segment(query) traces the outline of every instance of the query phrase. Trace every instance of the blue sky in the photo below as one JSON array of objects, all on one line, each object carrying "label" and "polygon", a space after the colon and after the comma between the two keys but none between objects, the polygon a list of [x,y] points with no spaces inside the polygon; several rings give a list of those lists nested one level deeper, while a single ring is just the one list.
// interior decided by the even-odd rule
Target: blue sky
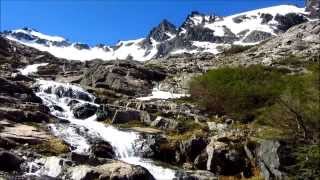
[{"label": "blue sky", "polygon": [[28,27],[36,29],[41,32],[54,35],[60,35],[65,37],[72,41],[87,43],[93,45],[98,43],[113,44],[120,40],[134,39],[143,37],[155,26],[163,19],[167,19],[174,24],[178,26],[183,22],[188,14],[192,11],[197,11],[210,14],[214,14],[223,16],[254,9],[259,8],[282,4],[295,4],[300,6],[304,6],[304,0],[1,0],[1,12],[0,31]]}]

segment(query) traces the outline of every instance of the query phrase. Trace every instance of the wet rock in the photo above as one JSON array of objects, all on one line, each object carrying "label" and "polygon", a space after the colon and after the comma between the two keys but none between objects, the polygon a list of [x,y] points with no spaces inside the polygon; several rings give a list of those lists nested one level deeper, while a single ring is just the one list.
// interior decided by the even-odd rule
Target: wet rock
[{"label": "wet rock", "polygon": [[6,172],[14,171],[18,171],[20,169],[20,165],[23,161],[23,159],[12,153],[7,151],[0,151],[0,170],[3,171],[8,171]]},{"label": "wet rock", "polygon": [[120,180],[118,179],[125,180],[154,180],[154,178],[148,171],[148,170],[140,166],[132,165],[119,161],[115,161],[102,165],[94,167],[85,165],[82,165],[70,168],[68,171],[68,176],[73,178],[71,179],[81,179],[85,180],[94,179],[101,179]]},{"label": "wet rock", "polygon": [[48,93],[54,94],[61,98],[62,97],[68,97],[76,99],[78,99],[86,101],[92,101],[92,98],[88,93],[67,87],[60,85],[62,86],[52,87],[51,89],[51,87],[45,90],[47,94]]},{"label": "wet rock", "polygon": [[169,130],[179,130],[179,127],[180,125],[178,121],[172,119],[166,118],[159,116],[150,124],[150,126],[160,128],[158,129]]},{"label": "wet rock", "polygon": [[181,155],[182,155],[187,162],[193,162],[198,155],[204,150],[207,145],[207,140],[203,138],[194,136],[194,137],[185,141],[181,142],[179,146]]},{"label": "wet rock", "polygon": [[207,165],[208,155],[206,151],[204,151],[196,157],[193,164],[194,164],[194,166],[198,169],[205,170],[207,169]]},{"label": "wet rock", "polygon": [[75,152],[71,152],[70,155],[70,159],[77,164],[85,164],[93,166],[95,166],[107,163],[108,161],[109,163],[109,159],[102,158],[98,157],[93,154],[82,154]]},{"label": "wet rock", "polygon": [[79,104],[75,106],[72,110],[75,117],[79,119],[85,119],[90,117],[94,115],[97,111],[98,107],[96,105],[88,104],[90,103],[86,103],[82,104]]},{"label": "wet rock", "polygon": [[70,155],[70,159],[75,162],[82,164],[83,164],[87,163],[89,159],[89,155],[87,154],[82,154],[75,152],[71,152]]},{"label": "wet rock", "polygon": [[113,149],[113,148],[110,143],[103,141],[97,141],[92,145],[91,149],[91,153],[97,157],[105,158],[109,158],[111,159],[115,157],[115,153]]},{"label": "wet rock", "polygon": [[135,142],[136,150],[137,148],[136,154],[137,152],[138,156],[146,158],[155,158],[160,152],[160,145],[165,139],[159,134],[155,134],[143,133],[139,139],[139,140]]},{"label": "wet rock", "polygon": [[140,111],[140,121],[143,123],[147,124],[151,124],[152,121],[150,115],[147,111]]},{"label": "wet rock", "polygon": [[135,110],[117,110],[114,115],[112,121],[113,124],[121,124],[126,123],[132,121],[140,121],[140,112]]},{"label": "wet rock", "polygon": [[100,109],[99,107],[96,113],[97,119],[97,121],[104,121],[109,117],[110,117],[111,112],[107,110],[104,110],[104,109],[100,107]]}]

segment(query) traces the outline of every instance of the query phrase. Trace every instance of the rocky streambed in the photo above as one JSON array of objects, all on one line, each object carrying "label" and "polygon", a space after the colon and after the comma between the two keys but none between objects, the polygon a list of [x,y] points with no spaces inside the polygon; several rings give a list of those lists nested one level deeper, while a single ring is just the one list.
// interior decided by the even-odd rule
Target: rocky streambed
[{"label": "rocky streambed", "polygon": [[[96,109],[100,108],[98,104],[94,103],[95,97],[90,94],[81,88],[73,85],[58,83],[50,81],[40,81],[35,84],[37,91],[38,89],[37,96],[41,98],[46,106],[49,107],[51,114],[66,121],[54,123],[49,125],[55,136],[59,137],[71,145],[72,152],[80,156],[90,156],[93,154],[99,157],[116,159],[128,163],[142,166],[149,170],[156,179],[173,179],[175,176],[175,170],[163,168],[163,167],[154,165],[151,160],[143,159],[137,155],[136,143],[141,137],[138,132],[128,131],[121,131],[114,127],[97,121]],[[95,109],[92,114],[91,109]]]}]

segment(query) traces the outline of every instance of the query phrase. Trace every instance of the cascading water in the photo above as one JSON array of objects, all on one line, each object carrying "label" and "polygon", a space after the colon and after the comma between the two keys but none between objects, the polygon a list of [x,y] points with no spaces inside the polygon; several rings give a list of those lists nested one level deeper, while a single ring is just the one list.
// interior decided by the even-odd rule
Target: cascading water
[{"label": "cascading water", "polygon": [[117,157],[121,160],[128,163],[142,166],[148,169],[153,176],[157,179],[173,179],[175,176],[175,170],[164,168],[153,164],[151,160],[148,160],[135,156],[134,149],[134,144],[139,138],[139,134],[136,132],[127,132],[121,131],[112,126],[108,126],[95,120],[98,118],[94,115],[86,119],[77,119],[74,115],[72,109],[74,106],[74,102],[77,102],[77,105],[82,105],[86,103],[97,106],[94,102],[95,97],[77,86],[51,81],[39,80],[35,85],[37,90],[36,95],[40,97],[45,105],[50,108],[51,114],[59,118],[71,122],[69,123],[62,123],[50,124],[50,128],[55,135],[63,139],[70,144],[75,152],[84,154],[88,154],[90,149],[90,144],[87,139],[89,138],[100,138],[110,143],[114,147]]}]

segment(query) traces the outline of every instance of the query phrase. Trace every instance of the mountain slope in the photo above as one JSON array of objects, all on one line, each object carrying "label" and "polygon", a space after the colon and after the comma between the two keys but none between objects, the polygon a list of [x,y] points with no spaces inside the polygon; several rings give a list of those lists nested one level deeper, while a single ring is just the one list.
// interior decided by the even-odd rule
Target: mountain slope
[{"label": "mountain slope", "polygon": [[33,47],[42,51],[47,51],[57,57],[75,60],[83,60],[81,61],[96,59],[110,60],[117,59],[131,59],[143,61],[166,56],[170,54],[192,53],[200,53],[205,52],[215,54],[219,53],[222,49],[234,44],[249,45],[258,43],[273,36],[276,36],[284,32],[292,26],[308,21],[308,14],[305,9],[290,5],[280,5],[246,12],[226,17],[221,17],[213,15],[207,15],[196,12],[192,12],[180,27],[177,27],[166,20],[162,21],[157,27],[153,28],[145,38],[134,40],[124,41],[120,41],[114,46],[109,46],[101,44],[93,47],[79,43],[72,43],[63,37],[45,35],[32,29],[27,28],[10,31],[6,31],[2,33],[6,38],[16,41],[25,45]]}]

